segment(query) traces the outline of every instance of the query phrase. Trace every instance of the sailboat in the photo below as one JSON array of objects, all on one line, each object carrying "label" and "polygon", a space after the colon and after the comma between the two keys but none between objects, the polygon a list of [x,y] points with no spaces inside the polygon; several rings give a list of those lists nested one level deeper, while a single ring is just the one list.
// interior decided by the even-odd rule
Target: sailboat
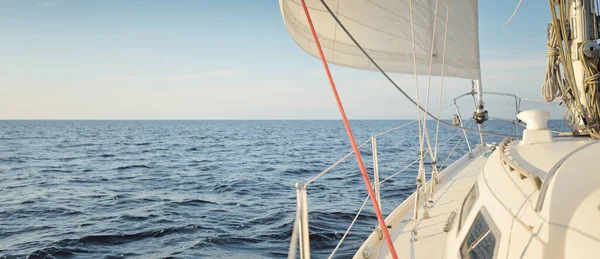
[{"label": "sailboat", "polygon": [[[502,94],[483,91],[479,50],[478,21],[478,1],[471,0],[279,0],[282,16],[291,37],[307,53],[321,59],[342,116],[353,151],[344,158],[355,155],[369,196],[363,206],[370,200],[379,222],[371,234],[356,251],[355,258],[597,258],[600,245],[600,171],[592,162],[600,151],[600,96],[598,87],[600,74],[599,26],[596,0],[548,0],[551,19],[548,26],[548,64],[545,79],[540,79],[544,99],[549,102],[559,100],[565,109],[565,120],[572,130],[558,133],[552,132],[547,124],[551,114],[543,110],[519,110],[519,98],[515,97],[514,134],[502,134],[485,130],[489,116],[484,103],[485,95]],[[329,68],[329,64],[379,72],[416,107],[419,129],[419,165],[415,191],[386,217],[381,212],[377,163],[376,134],[369,140],[373,147],[373,172],[367,172],[346,116]],[[438,117],[441,113],[429,110],[429,82],[426,103],[420,103],[417,76],[449,77],[473,79],[472,91],[459,97],[472,97],[474,104],[472,117],[452,116],[451,123]],[[437,137],[429,136],[428,122],[458,128],[466,138],[469,131],[479,134],[479,144],[469,148],[469,152],[446,168],[438,167],[436,153]],[[310,248],[307,186],[329,171],[330,167],[314,177],[296,184],[297,207],[292,236],[290,240],[289,257],[311,258]],[[414,74],[417,87],[416,98],[412,99],[387,73]],[[503,136],[499,144],[486,142],[487,135]],[[466,127],[463,121],[471,121],[477,125],[477,129]],[[431,160],[431,172],[426,172],[425,159]],[[517,132],[521,123],[526,124],[522,132]]]}]

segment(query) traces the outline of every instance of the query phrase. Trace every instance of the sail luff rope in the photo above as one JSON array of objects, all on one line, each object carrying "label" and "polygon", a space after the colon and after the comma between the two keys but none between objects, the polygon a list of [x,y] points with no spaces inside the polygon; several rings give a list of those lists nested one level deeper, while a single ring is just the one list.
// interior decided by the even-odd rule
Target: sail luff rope
[{"label": "sail luff rope", "polygon": [[547,68],[545,74],[545,79],[542,85],[541,94],[546,101],[550,102],[558,98],[562,98],[562,87],[563,89],[562,81],[562,77],[560,72],[559,49],[559,45],[560,43],[558,35],[553,27],[548,31],[548,41],[546,42],[547,50]]},{"label": "sail luff rope", "polygon": [[[365,50],[358,42],[354,37],[347,29],[335,14],[330,8],[323,0],[320,1],[330,15],[355,45],[365,56],[377,69],[392,85],[395,88],[409,101],[413,104],[417,106],[420,110],[425,111],[425,109],[421,106],[401,88],[397,84],[379,65]],[[439,119],[431,113],[427,112],[426,114],[430,117],[435,120],[439,120],[441,124],[470,132],[481,133],[493,136],[506,137],[514,137],[518,138],[519,136],[493,132],[484,132],[477,130],[463,127],[459,126],[453,124]]]},{"label": "sail luff rope", "polygon": [[347,118],[330,71],[321,46],[306,4],[305,0],[301,0],[304,11],[318,50],[332,90],[345,127],[358,164],[366,187],[369,193],[369,195],[380,225],[391,255],[393,259],[398,259],[392,240],[388,231],[386,223],[379,206],[367,172],[357,145],[351,128]]},{"label": "sail luff rope", "polygon": [[434,162],[435,160],[437,163],[438,144],[439,129],[440,121],[441,107],[443,94],[444,76],[445,61],[446,53],[447,37],[449,16],[450,4],[451,0],[446,1],[446,9],[445,28],[443,48],[442,56],[441,71],[441,78],[439,96],[438,108],[436,128],[435,139]]}]

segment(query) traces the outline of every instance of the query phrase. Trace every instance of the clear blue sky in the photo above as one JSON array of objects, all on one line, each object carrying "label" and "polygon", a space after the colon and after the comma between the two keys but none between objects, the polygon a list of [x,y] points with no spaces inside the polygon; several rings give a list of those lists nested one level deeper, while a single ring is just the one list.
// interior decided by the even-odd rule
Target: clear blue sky
[{"label": "clear blue sky", "polygon": [[[289,36],[281,17],[278,1],[272,0],[241,1],[223,0],[152,1],[132,0],[103,1],[59,0],[48,1],[4,0],[0,6],[0,119],[338,119],[339,115],[320,62],[302,51]],[[549,20],[548,2],[525,0],[518,14],[506,28],[500,28],[517,5],[518,0],[480,1],[480,36],[484,86],[486,90],[514,92],[521,96],[539,99],[546,59],[545,53],[546,27]],[[361,119],[382,119],[415,118],[415,109],[377,73],[332,67],[350,118]],[[469,90],[470,81],[448,79],[444,93],[443,103],[448,103],[453,96]],[[414,94],[413,76],[408,75],[393,75],[409,93]],[[510,104],[507,100],[496,100],[499,106]],[[487,101],[493,107],[495,99]],[[498,113],[507,114],[505,108]]]}]

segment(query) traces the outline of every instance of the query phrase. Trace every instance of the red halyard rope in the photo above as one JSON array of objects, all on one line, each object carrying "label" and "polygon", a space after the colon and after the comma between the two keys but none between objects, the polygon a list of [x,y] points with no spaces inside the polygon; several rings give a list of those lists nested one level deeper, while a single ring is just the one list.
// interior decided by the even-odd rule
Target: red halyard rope
[{"label": "red halyard rope", "polygon": [[385,221],[373,190],[371,187],[372,186],[362,159],[351,128],[346,116],[342,103],[339,96],[327,62],[317,35],[308,10],[306,5],[305,0],[301,0],[304,11],[317,47],[319,51],[320,57],[329,80],[330,85],[338,106],[344,124],[357,161],[364,181],[376,214],[380,227],[382,231],[388,247],[393,258],[397,259],[397,255],[386,225]]}]

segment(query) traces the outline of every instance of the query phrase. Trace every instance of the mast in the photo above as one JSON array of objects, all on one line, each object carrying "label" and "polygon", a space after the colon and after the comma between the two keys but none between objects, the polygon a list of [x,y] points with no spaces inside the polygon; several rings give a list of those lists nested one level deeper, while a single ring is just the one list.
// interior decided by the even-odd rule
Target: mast
[{"label": "mast", "polygon": [[[569,45],[572,60],[574,76],[577,90],[578,100],[576,100],[580,106],[586,108],[590,106],[586,97],[586,75],[586,71],[583,60],[589,55],[598,55],[598,53],[591,53],[598,51],[598,44],[594,41],[597,39],[598,29],[596,19],[596,11],[594,5],[595,0],[571,0],[567,2],[567,9],[569,12],[569,17],[571,37],[570,46]],[[582,118],[586,117],[584,112],[583,116],[577,116],[574,125],[575,132],[581,132],[581,127],[587,122]],[[586,57],[581,55],[580,48],[584,48]],[[588,116],[593,114],[588,114]]]},{"label": "mast", "polygon": [[545,81],[542,86],[542,94],[545,100],[550,102],[557,98],[561,99],[567,111],[565,118],[570,124],[575,135],[589,135],[595,139],[600,139],[600,93],[599,89],[600,75],[600,47],[597,42],[599,36],[597,10],[597,0],[549,0],[552,19],[548,27],[548,64]]},{"label": "mast", "polygon": [[546,72],[546,79],[542,88],[542,94],[547,101],[551,101],[555,98],[561,98],[567,110],[567,118],[575,135],[589,135],[596,139],[600,139],[600,94],[598,94],[600,72],[599,68],[600,62],[600,47],[596,41],[598,37],[598,27],[596,5],[597,0],[549,0],[552,18],[548,28],[548,68]]},{"label": "mast", "polygon": [[[483,97],[483,93],[482,88],[481,79],[475,81],[477,93],[477,103],[475,109],[474,115],[473,117],[478,126],[478,128],[480,132],[480,137],[481,145],[484,146],[485,144],[484,134],[483,132],[484,128],[483,123],[488,120],[488,114],[487,110],[485,110],[484,106]],[[475,104],[475,99],[473,99],[473,100]]]}]

